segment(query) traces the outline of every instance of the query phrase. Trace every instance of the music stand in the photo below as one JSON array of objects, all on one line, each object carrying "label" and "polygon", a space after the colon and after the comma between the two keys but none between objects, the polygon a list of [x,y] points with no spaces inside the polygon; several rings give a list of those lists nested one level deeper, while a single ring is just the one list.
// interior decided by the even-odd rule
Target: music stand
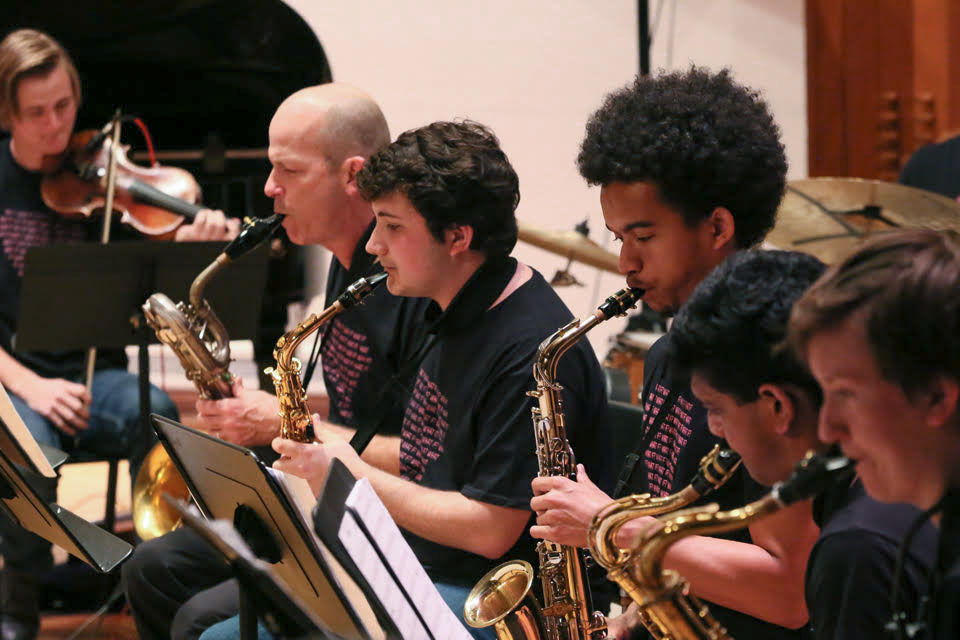
[{"label": "music stand", "polygon": [[321,619],[309,608],[298,597],[277,574],[271,565],[255,556],[236,529],[226,521],[206,521],[195,507],[178,498],[163,494],[162,498],[179,513],[184,524],[198,533],[232,568],[241,589],[241,639],[250,634],[250,624],[243,619],[247,616],[253,616],[252,637],[256,637],[256,618],[262,616],[274,637],[283,637],[285,625],[280,620],[285,619],[300,629],[313,629],[322,630],[326,637],[336,638]]},{"label": "music stand", "polygon": [[305,514],[300,505],[292,502],[272,469],[266,468],[252,451],[214,437],[158,415],[152,415],[151,419],[160,441],[183,477],[201,512],[206,518],[233,521],[236,510],[241,504],[253,510],[282,550],[281,560],[273,566],[274,571],[313,613],[334,633],[349,639],[399,637],[386,621],[370,605],[361,589],[309,528],[309,508],[313,505],[312,493]]},{"label": "music stand", "polygon": [[[26,254],[14,348],[15,352],[84,349],[88,347],[117,348],[136,343],[139,347],[138,369],[142,422],[149,427],[149,372],[148,343],[158,341],[143,319],[141,307],[149,296],[157,292],[165,293],[173,300],[188,300],[190,284],[222,251],[226,244],[217,242],[135,242],[92,243],[31,248]],[[238,259],[213,278],[203,294],[233,339],[255,338],[257,334],[261,300],[266,281],[269,248],[265,246]]]},{"label": "music stand", "polygon": [[46,468],[46,461],[36,457],[41,450],[19,418],[5,391],[0,385],[0,504],[15,523],[66,550],[101,573],[109,573],[132,553],[132,546],[108,532],[54,503],[47,503],[32,487],[31,482],[43,476],[51,477],[52,469]]}]

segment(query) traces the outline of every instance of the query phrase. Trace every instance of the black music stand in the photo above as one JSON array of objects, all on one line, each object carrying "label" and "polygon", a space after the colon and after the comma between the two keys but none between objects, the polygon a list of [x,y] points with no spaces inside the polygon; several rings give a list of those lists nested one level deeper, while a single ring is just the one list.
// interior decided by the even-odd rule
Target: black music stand
[{"label": "black music stand", "polygon": [[254,512],[280,550],[279,559],[272,569],[325,626],[330,632],[350,639],[399,637],[379,612],[373,609],[354,579],[315,536],[309,527],[309,510],[314,500],[311,492],[308,505],[295,504],[272,470],[264,466],[252,451],[214,437],[158,415],[152,415],[151,419],[158,436],[186,483],[201,512],[206,518],[233,521],[240,505]]},{"label": "black music stand", "polygon": [[132,553],[132,546],[108,532],[54,503],[48,503],[32,488],[31,483],[42,476],[49,476],[54,472],[35,456],[44,454],[18,417],[5,391],[0,386],[0,507],[20,526],[55,544],[102,573],[109,573]]},{"label": "black music stand", "polygon": [[240,587],[241,601],[240,618],[241,638],[256,637],[256,619],[263,618],[272,635],[277,638],[284,637],[291,624],[300,629],[324,629],[324,636],[332,640],[343,637],[332,634],[320,618],[308,607],[299,598],[276,573],[271,565],[255,556],[236,529],[228,522],[220,520],[211,522],[204,519],[195,506],[164,493],[162,498],[179,513],[184,525],[196,531],[231,567]]},{"label": "black music stand", "polygon": [[[115,348],[139,344],[138,368],[142,420],[149,428],[149,363],[148,344],[158,340],[143,318],[141,307],[149,296],[157,292],[165,293],[173,300],[187,301],[191,283],[223,250],[225,243],[199,242],[133,242],[95,243],[32,248],[26,254],[14,348],[16,352],[84,349],[90,347]],[[215,276],[203,294],[233,339],[256,339],[261,301],[266,281],[269,248],[265,246],[238,259]]]}]

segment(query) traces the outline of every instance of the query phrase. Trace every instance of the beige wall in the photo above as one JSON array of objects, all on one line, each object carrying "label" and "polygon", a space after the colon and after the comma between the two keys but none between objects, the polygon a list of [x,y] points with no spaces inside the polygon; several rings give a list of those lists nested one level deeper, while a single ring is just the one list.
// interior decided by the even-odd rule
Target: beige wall
[{"label": "beige wall", "polygon": [[[630,81],[638,69],[636,3],[631,0],[489,0],[478,3],[455,0],[366,0],[356,1],[286,0],[316,31],[330,62],[335,80],[353,83],[370,92],[382,105],[394,134],[438,119],[473,118],[494,128],[519,174],[522,197],[517,216],[522,220],[550,229],[567,229],[588,216],[593,239],[616,250],[604,228],[598,204],[598,190],[586,187],[574,164],[587,116],[598,107],[605,93]],[[794,177],[805,175],[806,142],[802,0],[651,0],[651,12],[663,6],[652,54],[654,67],[684,67],[691,61],[712,67],[730,65],[740,80],[764,90],[783,129]],[[587,314],[604,297],[624,285],[621,277],[578,265],[572,270],[587,286],[558,290],[576,316]],[[537,268],[549,279],[565,260],[521,243],[513,255]],[[622,321],[612,321],[589,334],[601,358]]]}]

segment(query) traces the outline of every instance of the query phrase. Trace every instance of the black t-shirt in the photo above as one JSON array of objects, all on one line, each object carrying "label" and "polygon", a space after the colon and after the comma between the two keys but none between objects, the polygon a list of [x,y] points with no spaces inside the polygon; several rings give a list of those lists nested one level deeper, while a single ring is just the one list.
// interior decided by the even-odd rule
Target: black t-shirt
[{"label": "black t-shirt", "polygon": [[[921,513],[910,505],[880,503],[867,496],[859,479],[854,484],[835,486],[814,500],[814,518],[822,530],[809,558],[805,582],[806,599],[814,637],[818,640],[875,639],[885,637],[884,627],[893,617],[890,596],[897,551],[910,526]],[[906,557],[900,585],[901,601],[907,608],[908,620],[915,620],[917,598],[926,591],[927,578],[934,561],[937,533],[932,524],[928,523],[914,536]]]},{"label": "black t-shirt", "polygon": [[[399,370],[424,339],[423,317],[430,300],[392,296],[382,282],[361,304],[334,317],[324,329],[321,350],[321,364],[324,381],[330,404],[329,419],[333,422],[354,427],[384,419],[377,433],[396,435],[400,433],[402,406],[406,393],[406,381],[393,379],[404,372]],[[382,268],[364,248],[374,226],[372,222],[355,249],[349,271],[333,256],[328,271],[325,306],[332,304],[350,285],[360,278],[380,272]]]},{"label": "black t-shirt", "polygon": [[929,632],[928,637],[932,640],[955,640],[960,637],[960,488],[953,488],[947,492],[943,502],[943,509],[934,575],[931,580],[928,625]]},{"label": "black t-shirt", "polygon": [[[709,432],[706,410],[691,391],[689,379],[681,377],[673,370],[668,356],[670,335],[669,331],[651,347],[645,359],[642,403],[644,414],[637,437],[638,444],[635,451],[641,463],[631,472],[621,471],[621,477],[630,476],[630,483],[619,495],[648,492],[655,496],[670,495],[686,487],[697,473],[700,460],[717,444],[724,445],[723,441]],[[800,638],[805,636],[805,630],[790,630],[708,602],[710,611],[734,638]],[[718,503],[722,511],[740,507],[761,497],[769,490],[752,480],[742,467],[719,489],[694,504]],[[748,543],[751,539],[747,528],[715,536]]]},{"label": "black t-shirt", "polygon": [[933,144],[922,147],[913,153],[901,171],[898,181],[902,184],[934,192],[952,198],[960,197],[960,135],[937,144]]},{"label": "black t-shirt", "polygon": [[[516,260],[501,261],[489,261],[468,282],[436,324],[436,341],[422,362],[404,414],[400,459],[401,476],[420,485],[440,490],[457,491],[472,499],[509,508],[528,509],[532,494],[531,481],[538,473],[531,413],[536,402],[525,393],[535,388],[532,367],[539,343],[572,319],[571,313],[538,272],[495,307],[489,308],[516,269]],[[601,476],[599,471],[610,466],[606,449],[612,438],[605,420],[606,398],[600,366],[587,340],[583,338],[560,358],[557,379],[563,387],[562,398],[566,432],[578,460],[591,470],[591,478],[608,491],[611,478]],[[457,548],[443,546],[408,533],[406,538],[433,580],[471,586],[493,567],[506,559],[527,559],[536,567],[535,543],[526,529],[510,551],[493,561]],[[440,315],[436,304],[431,311]]]},{"label": "black t-shirt", "polygon": [[[80,243],[97,239],[97,225],[87,220],[70,219],[49,209],[43,201],[40,192],[42,173],[26,170],[16,162],[10,150],[9,139],[0,142],[0,346],[27,367],[43,377],[79,378],[84,372],[85,352],[71,351],[16,353],[12,347],[16,333],[20,291],[26,253],[30,248],[61,244]],[[122,349],[98,350],[97,368],[117,367],[126,369],[127,359]],[[63,317],[50,319],[51,323],[70,322],[66,309]]]}]

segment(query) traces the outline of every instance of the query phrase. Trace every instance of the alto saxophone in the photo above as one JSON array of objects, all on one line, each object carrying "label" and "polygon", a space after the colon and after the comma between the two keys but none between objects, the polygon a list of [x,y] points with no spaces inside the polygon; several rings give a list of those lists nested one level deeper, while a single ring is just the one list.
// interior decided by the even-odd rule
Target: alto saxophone
[{"label": "alto saxophone", "polygon": [[[539,576],[541,584],[542,607],[532,591],[534,572],[527,561],[513,561],[502,564],[488,572],[468,595],[464,608],[465,621],[473,628],[482,628],[493,625],[499,640],[600,640],[606,636],[606,621],[602,614],[593,610],[582,551],[574,547],[540,540],[536,548],[539,558]],[[562,386],[556,382],[557,362],[583,335],[598,324],[615,316],[624,315],[643,295],[642,290],[627,288],[607,298],[595,313],[581,320],[575,320],[555,332],[539,345],[533,369],[537,389],[527,394],[538,399],[540,405],[532,409],[539,477],[558,476],[576,479],[576,466],[574,453],[566,436],[561,399]]]},{"label": "alto saxophone", "polygon": [[[225,247],[221,254],[196,277],[190,287],[189,302],[174,303],[163,293],[152,294],[142,307],[147,322],[155,331],[160,342],[169,346],[177,356],[189,380],[193,382],[202,398],[218,399],[232,396],[233,376],[229,373],[230,353],[228,332],[203,296],[205,287],[217,272],[237,258],[248,253],[268,239],[281,224],[283,215],[276,214],[265,219],[248,219],[238,236]],[[158,444],[147,454],[134,482],[132,511],[136,533],[145,540],[160,536],[179,526],[180,517],[161,497],[164,492],[186,500],[189,495],[187,487],[162,445]]]},{"label": "alto saxophone", "polygon": [[[622,587],[638,606],[641,621],[656,640],[731,640],[731,636],[696,596],[689,593],[689,585],[675,572],[663,569],[663,559],[670,546],[684,537],[720,533],[742,528],[785,507],[818,494],[828,486],[853,471],[852,461],[842,457],[826,457],[809,452],[798,464],[789,479],[775,485],[767,495],[742,507],[723,512],[714,504],[683,510],[660,518],[661,527],[644,535],[642,541],[632,549],[617,548],[609,536],[594,535],[588,539],[593,558],[608,570],[608,577]],[[605,530],[601,517],[591,529],[595,533]]]},{"label": "alto saxophone", "polygon": [[275,366],[264,371],[272,377],[280,405],[281,437],[300,442],[312,442],[314,438],[314,431],[310,412],[306,402],[306,394],[300,377],[301,363],[294,355],[295,350],[307,336],[316,331],[338,314],[360,303],[374,291],[375,287],[387,277],[387,273],[381,272],[374,275],[359,279],[348,287],[334,302],[318,314],[313,314],[292,330],[279,338],[274,350]]}]

